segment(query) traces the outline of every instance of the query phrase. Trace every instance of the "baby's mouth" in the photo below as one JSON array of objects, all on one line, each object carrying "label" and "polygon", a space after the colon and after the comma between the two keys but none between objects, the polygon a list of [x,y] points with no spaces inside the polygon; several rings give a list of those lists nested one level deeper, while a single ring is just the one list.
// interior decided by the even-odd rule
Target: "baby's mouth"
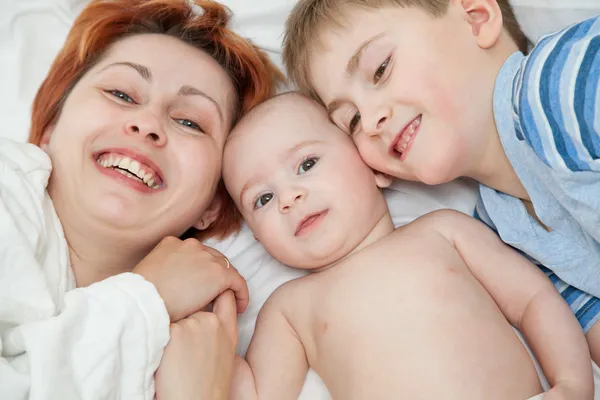
[{"label": "baby's mouth", "polygon": [[407,151],[420,125],[422,117],[422,114],[420,114],[408,124],[405,127],[395,138],[392,142],[390,146],[390,153],[397,156],[403,157]]}]

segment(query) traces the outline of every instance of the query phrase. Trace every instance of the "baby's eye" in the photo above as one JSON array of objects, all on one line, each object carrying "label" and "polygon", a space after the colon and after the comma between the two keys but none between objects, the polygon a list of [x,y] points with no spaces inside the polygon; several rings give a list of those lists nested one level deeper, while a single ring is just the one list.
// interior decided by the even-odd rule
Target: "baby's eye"
[{"label": "baby's eye", "polygon": [[107,90],[106,92],[110,94],[115,97],[119,98],[121,100],[130,103],[134,103],[135,105],[135,101],[126,93],[119,90]]},{"label": "baby's eye", "polygon": [[360,121],[361,117],[360,112],[357,112],[350,121],[348,129],[350,134],[353,134]]},{"label": "baby's eye", "polygon": [[313,168],[316,164],[318,162],[318,158],[314,157],[312,157],[307,159],[302,162],[298,169],[298,174],[303,174],[307,172]]},{"label": "baby's eye", "polygon": [[268,202],[272,200],[273,196],[273,194],[271,193],[267,193],[260,196],[259,196],[254,205],[255,209],[259,209],[266,205]]},{"label": "baby's eye", "polygon": [[383,76],[388,66],[390,61],[390,57],[388,57],[378,68],[375,72],[374,77],[374,83],[377,83]]},{"label": "baby's eye", "polygon": [[197,131],[204,132],[202,128],[196,123],[193,121],[185,119],[176,119],[175,121],[179,124],[183,126]]}]

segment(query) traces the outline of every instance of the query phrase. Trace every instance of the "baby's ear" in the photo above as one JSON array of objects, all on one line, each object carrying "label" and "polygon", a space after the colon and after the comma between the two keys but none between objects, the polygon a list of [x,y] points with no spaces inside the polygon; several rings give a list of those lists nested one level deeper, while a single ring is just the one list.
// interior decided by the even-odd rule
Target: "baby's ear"
[{"label": "baby's ear", "polygon": [[204,212],[199,219],[193,226],[200,231],[205,230],[211,226],[218,217],[220,213],[222,205],[222,201],[221,196],[216,195],[209,206]]},{"label": "baby's ear", "polygon": [[47,153],[48,153],[49,149],[49,144],[51,136],[52,135],[55,128],[55,124],[48,126],[45,130],[41,138],[40,144],[40,148]]},{"label": "baby's ear", "polygon": [[393,180],[393,179],[390,175],[383,173],[374,171],[375,179],[376,183],[379,188],[386,188],[390,186]]},{"label": "baby's ear", "polygon": [[476,41],[480,48],[485,49],[491,48],[498,40],[502,32],[503,24],[502,12],[496,0],[458,0],[466,13],[467,21],[471,26],[473,35],[476,37]]}]

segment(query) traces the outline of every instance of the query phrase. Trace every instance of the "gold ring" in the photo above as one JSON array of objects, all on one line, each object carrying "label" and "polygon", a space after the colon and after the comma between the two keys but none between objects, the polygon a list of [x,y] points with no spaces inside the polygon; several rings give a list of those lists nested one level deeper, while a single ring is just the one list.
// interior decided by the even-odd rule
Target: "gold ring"
[{"label": "gold ring", "polygon": [[226,267],[227,269],[230,268],[230,263],[227,257],[223,257],[223,258],[226,262],[227,263]]}]

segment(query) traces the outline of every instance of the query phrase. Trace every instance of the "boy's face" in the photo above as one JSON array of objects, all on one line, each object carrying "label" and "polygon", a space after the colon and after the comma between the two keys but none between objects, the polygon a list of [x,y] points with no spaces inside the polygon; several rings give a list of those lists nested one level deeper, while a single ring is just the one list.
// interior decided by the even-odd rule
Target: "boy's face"
[{"label": "boy's face", "polygon": [[288,265],[300,268],[318,268],[343,258],[358,246],[387,211],[387,205],[376,185],[374,173],[361,159],[352,142],[347,136],[328,121],[324,111],[318,104],[296,95],[277,98],[239,124],[226,146],[223,172],[227,188],[255,236],[275,258]]},{"label": "boy's face", "polygon": [[492,99],[495,77],[501,63],[496,52],[482,50],[502,31],[501,25],[492,26],[494,8],[486,2],[472,1],[473,9],[465,10],[463,2],[451,0],[447,13],[436,19],[417,7],[389,7],[378,9],[348,8],[344,26],[337,29],[324,29],[320,36],[322,46],[316,46],[310,62],[310,77],[317,93],[327,107],[334,123],[352,136],[365,162],[374,169],[400,178],[434,184],[445,182],[462,175],[476,162],[481,150],[486,147],[483,131],[493,128]]}]

